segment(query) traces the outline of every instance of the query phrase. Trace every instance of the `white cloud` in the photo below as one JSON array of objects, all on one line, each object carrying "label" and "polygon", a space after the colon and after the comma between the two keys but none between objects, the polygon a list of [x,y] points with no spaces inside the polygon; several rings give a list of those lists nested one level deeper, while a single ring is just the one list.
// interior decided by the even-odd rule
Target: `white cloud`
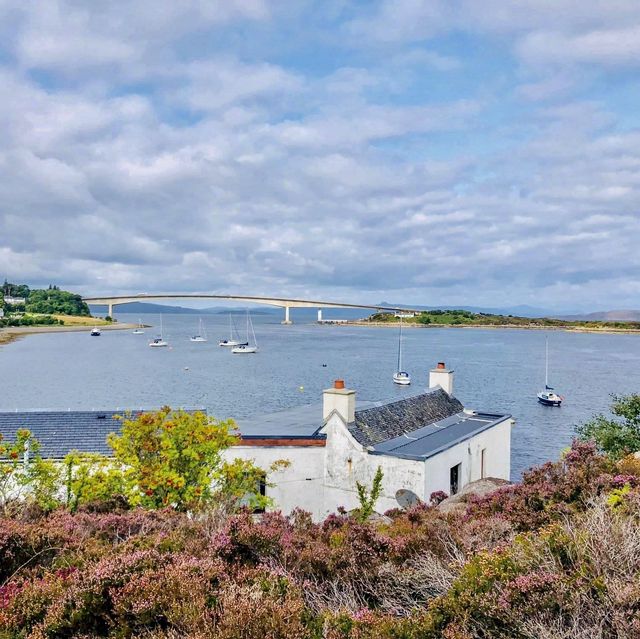
[{"label": "white cloud", "polygon": [[517,47],[518,54],[528,63],[539,65],[547,64],[562,65],[568,63],[596,63],[617,66],[638,66],[640,62],[640,24],[631,27],[612,30],[597,30],[576,34],[564,33],[556,31],[536,31],[524,37]]},{"label": "white cloud", "polygon": [[[564,68],[548,70],[537,63],[557,47],[566,47],[563,64],[627,64],[632,41],[602,35],[630,29],[628,3],[617,2],[593,4],[599,29],[583,4],[568,2],[443,3],[381,3],[379,12],[360,12],[348,27],[337,25],[336,34],[359,33],[362,41],[316,57],[313,42],[297,54],[306,30],[304,5],[289,19],[273,3],[231,2],[138,3],[127,13],[120,3],[52,3],[39,13],[35,4],[13,5],[11,34],[3,25],[5,61],[0,68],[0,274],[37,283],[56,282],[84,292],[239,289],[250,293],[441,303],[586,305],[603,284],[615,306],[633,305],[632,290],[623,283],[640,270],[636,239],[640,234],[640,133],[618,125],[619,117],[603,97],[579,100],[572,93],[588,87],[589,79]],[[474,95],[464,86],[467,59],[413,41],[448,34],[452,29],[518,48],[522,64],[510,79],[506,66],[484,81],[482,96]],[[254,42],[247,37],[248,25],[257,25]]]}]

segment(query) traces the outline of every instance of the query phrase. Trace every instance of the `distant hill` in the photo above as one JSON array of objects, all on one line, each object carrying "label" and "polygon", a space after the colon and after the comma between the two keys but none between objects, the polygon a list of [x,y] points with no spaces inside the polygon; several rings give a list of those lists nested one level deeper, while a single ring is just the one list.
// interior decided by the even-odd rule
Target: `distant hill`
[{"label": "distant hill", "polygon": [[[196,309],[178,306],[174,306],[143,302],[134,302],[126,304],[122,304],[114,306],[114,313],[125,313],[156,314],[162,313],[173,314],[199,314],[208,313],[209,311],[205,309]],[[90,305],[92,314],[97,315],[105,315],[108,311],[107,305]]]},{"label": "distant hill", "polygon": [[[180,314],[201,315],[227,313],[244,313],[246,309],[243,307],[226,308],[222,307],[194,308],[145,302],[131,302],[124,304],[119,304],[114,307],[114,313],[139,314]],[[90,305],[91,311],[94,315],[105,315],[108,311],[107,305]],[[257,309],[251,308],[251,314],[256,315],[268,314],[276,312],[280,312],[279,309]]]},{"label": "distant hill", "polygon": [[463,305],[448,305],[426,306],[411,304],[394,304],[387,302],[380,302],[380,306],[401,307],[406,307],[418,310],[465,310],[474,313],[482,313],[494,315],[502,315],[506,316],[511,315],[519,317],[535,318],[546,317],[560,317],[557,311],[526,305],[518,305],[510,307],[496,308],[498,307],[482,307]]},{"label": "distant hill", "polygon": [[567,315],[560,316],[560,318],[575,321],[640,321],[640,310],[611,310],[609,311],[600,311],[587,314]]}]

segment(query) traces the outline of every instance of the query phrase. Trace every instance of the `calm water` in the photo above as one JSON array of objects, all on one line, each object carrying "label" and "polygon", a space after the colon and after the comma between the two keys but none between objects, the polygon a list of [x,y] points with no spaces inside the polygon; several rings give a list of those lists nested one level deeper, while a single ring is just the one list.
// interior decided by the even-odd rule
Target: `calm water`
[{"label": "calm water", "polygon": [[[223,315],[203,315],[210,342],[192,344],[187,338],[197,330],[197,316],[164,315],[164,333],[172,348],[152,349],[146,346],[156,330],[137,336],[128,331],[105,332],[100,338],[90,338],[88,332],[32,335],[0,348],[0,410],[51,409],[108,409],[168,406],[205,407],[217,417],[245,417],[321,400],[321,391],[339,376],[364,399],[381,399],[404,394],[391,380],[396,358],[397,332],[390,328],[322,326],[307,322],[281,327],[279,316],[269,315],[253,317],[260,350],[256,355],[232,355],[228,349],[217,347],[217,339],[228,337],[228,318]],[[512,462],[514,479],[528,466],[552,458],[570,441],[574,425],[607,408],[612,394],[640,391],[640,335],[602,335],[549,332],[551,381],[566,398],[562,408],[543,407],[536,402],[535,395],[544,383],[544,332],[518,330],[414,329],[405,331],[404,352],[405,368],[413,374],[413,388],[427,384],[428,370],[440,360],[455,369],[455,393],[466,406],[480,410],[511,413],[517,420],[513,433]],[[158,324],[158,317],[142,316],[146,324]],[[120,321],[137,322],[137,317],[118,315]]]}]

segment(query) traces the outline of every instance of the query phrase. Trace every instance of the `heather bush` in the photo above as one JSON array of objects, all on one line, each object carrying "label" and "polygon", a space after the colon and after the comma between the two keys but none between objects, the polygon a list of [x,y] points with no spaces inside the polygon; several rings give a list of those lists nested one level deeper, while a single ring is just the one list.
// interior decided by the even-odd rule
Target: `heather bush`
[{"label": "heather bush", "polygon": [[608,457],[598,453],[594,443],[575,440],[559,462],[549,462],[525,472],[520,483],[501,487],[491,494],[481,497],[470,497],[467,518],[471,519],[499,515],[509,522],[519,531],[534,530],[576,512],[584,510],[594,496],[613,487],[616,470],[615,463]]},{"label": "heather bush", "polygon": [[370,521],[342,511],[315,523],[307,513],[253,515],[247,509],[231,516],[222,511],[186,514],[173,508],[150,510],[125,508],[103,513],[80,499],[75,513],[67,509],[25,511],[0,519],[0,637],[144,637],[150,638],[204,637],[255,639],[511,639],[600,637],[604,639],[632,639],[640,635],[640,479],[630,464],[599,454],[592,443],[576,442],[559,462],[528,471],[522,482],[470,502],[466,514],[444,514],[432,503],[390,512],[388,520]]}]

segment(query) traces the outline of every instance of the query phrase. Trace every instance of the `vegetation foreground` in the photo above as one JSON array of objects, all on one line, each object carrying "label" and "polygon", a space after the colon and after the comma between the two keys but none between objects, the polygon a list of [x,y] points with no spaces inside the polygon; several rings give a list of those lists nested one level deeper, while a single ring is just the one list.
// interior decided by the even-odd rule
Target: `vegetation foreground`
[{"label": "vegetation foreground", "polygon": [[[117,459],[128,464],[124,475],[105,474],[101,464],[93,472],[100,489],[60,506],[36,499],[6,500],[0,524],[0,637],[214,637],[222,639],[423,639],[520,638],[543,639],[631,638],[640,636],[640,462],[632,455],[640,428],[640,396],[615,399],[613,420],[600,416],[579,430],[580,436],[560,460],[528,471],[519,484],[508,485],[485,497],[471,497],[462,511],[446,514],[437,504],[445,495],[434,495],[431,503],[386,513],[384,518],[365,518],[362,512],[336,514],[317,524],[305,513],[253,515],[238,502],[229,509],[229,488],[252,469],[239,469],[220,461],[220,449],[231,442],[225,423],[196,416],[208,437],[193,437],[191,416],[167,411],[145,419],[142,436],[131,420],[112,442]],[[182,480],[199,465],[191,462],[203,451],[211,456],[219,488],[203,503],[197,485],[212,477],[190,477],[196,486],[182,486]],[[88,480],[86,468],[74,461],[68,487],[77,497]],[[10,465],[16,449],[6,442],[2,451]],[[152,463],[156,446],[165,453],[163,465]],[[175,505],[202,504],[200,508],[166,507],[168,501]],[[363,489],[363,503],[372,496]],[[135,488],[144,478],[144,490]]]}]

